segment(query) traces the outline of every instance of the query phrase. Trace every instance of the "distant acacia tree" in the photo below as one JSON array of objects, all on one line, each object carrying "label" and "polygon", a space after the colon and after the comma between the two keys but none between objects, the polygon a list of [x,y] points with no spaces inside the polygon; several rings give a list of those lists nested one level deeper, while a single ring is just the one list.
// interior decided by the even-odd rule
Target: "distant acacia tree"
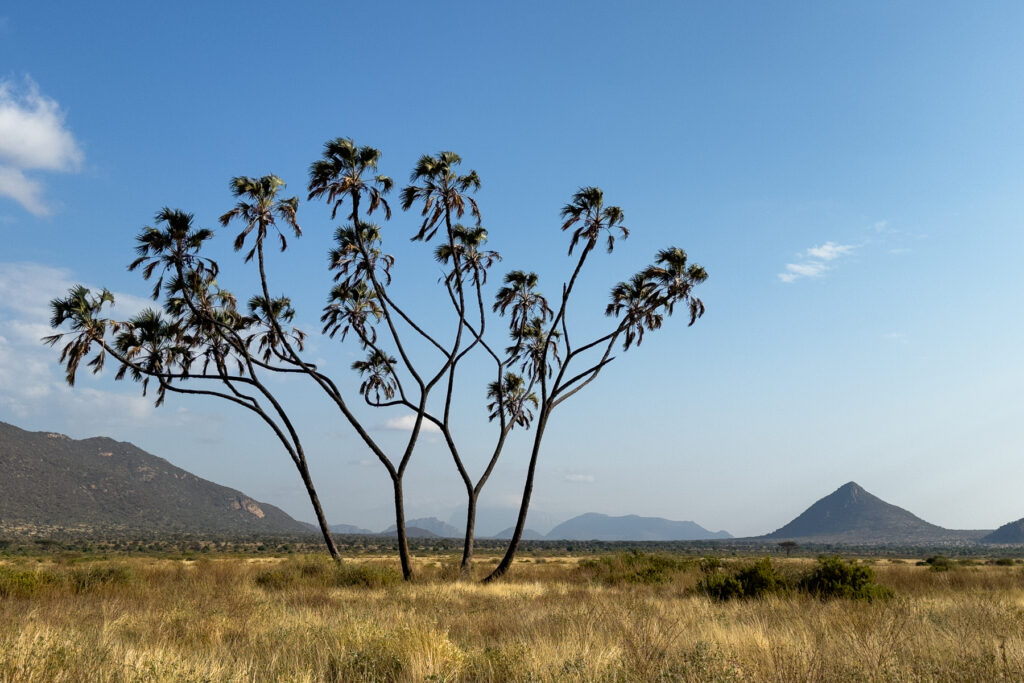
[{"label": "distant acacia tree", "polygon": [[[693,324],[705,311],[692,290],[708,277],[703,268],[689,263],[684,250],[673,247],[657,253],[655,263],[613,287],[605,312],[613,320],[605,333],[578,344],[571,343],[566,313],[583,265],[601,241],[611,253],[617,237],[628,237],[621,208],[605,205],[602,191],[592,186],[580,189],[562,211],[562,231],[572,230],[568,255],[579,249],[572,272],[553,307],[539,290],[537,274],[516,269],[507,273],[487,303],[488,272],[501,256],[485,248],[487,237],[473,193],[481,186],[477,172],[460,173],[461,158],[451,151],[419,158],[400,197],[403,211],[419,206],[421,219],[412,240],[437,243],[431,254],[443,268],[439,285],[452,313],[446,336],[411,315],[391,286],[395,258],[383,251],[383,228],[367,219],[378,211],[389,221],[392,178],[377,173],[380,151],[341,137],[325,143],[322,157],[311,165],[307,199],[327,201],[333,219],[344,205],[348,207],[347,222],[336,229],[328,263],[335,280],[322,311],[323,335],[359,345],[365,356],[350,366],[359,378],[345,387],[302,356],[306,334],[292,326],[295,311],[288,296],[271,297],[265,243],[269,235],[285,250],[288,237],[302,235],[297,220],[298,199],[277,197],[285,183],[275,176],[233,178],[230,186],[237,205],[219,218],[222,225],[241,224],[233,247],[258,269],[259,287],[242,310],[234,295],[217,284],[218,265],[200,252],[214,232],[194,227],[192,214],[164,208],[137,238],[138,257],[128,267],[155,281],[152,298],[163,299],[161,310],[148,309],[123,322],[106,317],[114,297],[106,290],[95,293],[79,285],[52,302],[54,334],[44,340],[52,345],[64,342],[60,358],[72,385],[82,359],[97,373],[108,355],[120,365],[114,377],[156,386],[158,406],[168,392],[216,397],[254,412],[272,429],[300,472],[330,554],[339,557],[310,475],[300,436],[283,405],[265,383],[275,373],[304,375],[323,392],[388,472],[393,487],[399,554],[404,577],[412,577],[404,508],[403,478],[427,423],[440,432],[467,491],[467,520],[461,569],[468,576],[472,563],[477,502],[514,429],[533,430],[531,455],[517,522],[506,554],[487,580],[498,578],[509,569],[523,534],[544,434],[554,409],[594,380],[609,362],[619,341],[624,351],[636,346],[681,303]],[[475,478],[468,470],[452,431],[452,410],[460,365],[473,352],[491,360],[494,374],[478,389],[498,430],[484,470]],[[403,449],[389,455],[353,411],[345,397],[355,393],[370,407],[407,409],[415,419]],[[508,341],[505,348],[488,340],[488,318],[494,315],[506,318]]]},{"label": "distant acacia tree", "polygon": [[777,545],[785,551],[787,557],[789,557],[794,549],[798,547],[798,543],[792,540],[788,540],[777,543]]}]

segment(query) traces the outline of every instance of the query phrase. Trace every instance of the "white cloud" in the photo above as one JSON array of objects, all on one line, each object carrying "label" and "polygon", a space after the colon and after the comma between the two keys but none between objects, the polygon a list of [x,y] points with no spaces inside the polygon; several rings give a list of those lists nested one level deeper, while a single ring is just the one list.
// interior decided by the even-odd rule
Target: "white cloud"
[{"label": "white cloud", "polygon": [[10,81],[0,81],[0,195],[12,198],[34,215],[47,215],[51,209],[43,200],[43,189],[40,181],[25,176],[25,171],[77,172],[85,159],[81,149],[65,124],[65,116],[57,102],[41,93],[34,82],[26,78],[24,88],[18,89]]},{"label": "white cloud", "polygon": [[822,245],[809,248],[806,253],[807,257],[824,261],[831,261],[843,256],[847,255],[853,251],[854,245],[842,245],[829,241]]},{"label": "white cloud", "polygon": [[820,277],[828,268],[825,264],[816,262],[807,262],[809,263],[787,264],[785,268],[785,272],[779,274],[779,278],[784,282],[791,282],[803,277]]},{"label": "white cloud", "polygon": [[595,477],[593,475],[583,474],[567,474],[563,477],[565,481],[579,483],[592,483],[595,481]]},{"label": "white cloud", "polygon": [[23,172],[13,167],[0,165],[0,195],[12,198],[30,212],[38,216],[47,215],[50,211],[42,199],[43,192],[42,184],[25,176]]},{"label": "white cloud", "polygon": [[[384,425],[384,429],[399,431],[412,431],[417,417],[413,415],[404,415],[404,416],[387,420]],[[439,433],[440,430],[434,423],[424,420],[421,426],[421,432],[428,433]]]},{"label": "white cloud", "polygon": [[800,256],[803,260],[799,262],[786,264],[783,272],[778,274],[779,280],[785,283],[792,283],[801,278],[816,278],[822,276],[832,268],[827,264],[850,254],[858,247],[854,245],[844,245],[829,241],[821,245],[812,247],[801,253]]}]

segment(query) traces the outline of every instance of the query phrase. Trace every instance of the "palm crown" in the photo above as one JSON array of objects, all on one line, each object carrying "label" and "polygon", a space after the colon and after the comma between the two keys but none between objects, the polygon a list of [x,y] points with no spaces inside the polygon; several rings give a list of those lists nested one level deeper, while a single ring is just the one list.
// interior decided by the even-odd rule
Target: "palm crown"
[{"label": "palm crown", "polygon": [[366,195],[369,201],[368,215],[380,207],[384,208],[386,218],[390,219],[391,214],[390,207],[384,197],[393,187],[393,179],[384,175],[373,175],[370,181],[363,177],[376,171],[381,152],[369,146],[357,147],[351,138],[336,138],[325,143],[322,158],[311,165],[308,200],[323,197],[332,207],[331,219],[334,219],[346,196],[350,198],[352,209],[349,218],[356,220],[360,195]]},{"label": "palm crown", "polygon": [[278,233],[282,252],[287,248],[287,239],[276,223],[278,219],[291,228],[297,238],[302,234],[296,218],[298,197],[282,199],[277,198],[278,191],[285,186],[285,182],[275,175],[268,175],[260,178],[236,177],[231,180],[230,186],[233,196],[241,199],[234,208],[219,217],[221,225],[226,226],[236,218],[242,220],[245,226],[235,239],[234,248],[237,252],[243,248],[247,236],[255,230],[255,244],[245,257],[246,262],[250,261],[259,248],[261,249],[269,227],[273,226]]},{"label": "palm crown", "polygon": [[629,230],[623,225],[624,215],[620,207],[614,206],[605,207],[603,203],[603,191],[599,188],[587,186],[579,189],[573,196],[571,201],[562,208],[561,215],[564,220],[561,230],[566,230],[574,225],[579,224],[573,234],[569,250],[570,256],[578,241],[586,240],[585,248],[589,251],[594,247],[602,231],[607,232],[607,251],[611,253],[614,247],[615,237],[614,232],[618,231],[625,240],[629,235]]},{"label": "palm crown", "polygon": [[162,266],[161,274],[154,286],[151,295],[154,300],[158,299],[164,275],[168,271],[177,272],[179,266],[183,269],[193,269],[202,275],[206,270],[214,277],[218,271],[218,265],[212,259],[201,257],[198,254],[204,242],[213,236],[213,231],[206,229],[197,229],[193,227],[194,214],[165,207],[155,216],[157,227],[146,226],[137,237],[135,250],[138,256],[128,267],[129,272],[143,266],[142,274],[144,279],[149,280],[158,268]]},{"label": "palm crown", "polygon": [[[473,273],[473,278],[481,284],[485,284],[487,279],[487,270],[497,261],[501,260],[500,254],[495,251],[479,249],[487,240],[487,231],[482,226],[468,227],[459,224],[453,225],[451,243],[440,244],[435,250],[435,258],[439,263],[446,264],[452,261],[457,261],[465,271]],[[450,280],[456,273],[458,269],[454,268],[445,278]]]},{"label": "palm crown", "polygon": [[425,219],[413,240],[429,241],[435,234],[441,219],[454,213],[457,218],[463,218],[468,202],[470,214],[477,219],[478,226],[481,218],[477,203],[467,192],[479,190],[480,180],[475,170],[460,176],[454,169],[463,161],[457,153],[442,150],[437,156],[424,155],[420,158],[410,176],[411,184],[403,189],[401,198],[403,210],[407,210],[417,201],[423,201],[422,215]]}]

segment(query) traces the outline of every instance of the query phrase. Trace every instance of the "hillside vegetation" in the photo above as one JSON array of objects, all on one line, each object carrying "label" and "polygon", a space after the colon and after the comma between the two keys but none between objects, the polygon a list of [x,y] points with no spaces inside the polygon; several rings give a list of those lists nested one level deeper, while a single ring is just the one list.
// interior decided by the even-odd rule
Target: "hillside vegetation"
[{"label": "hillside vegetation", "polygon": [[200,478],[131,444],[103,437],[75,440],[61,434],[26,431],[0,421],[0,532],[9,533],[63,530],[87,534],[98,529],[106,536],[133,531],[138,538],[178,533],[206,533],[242,535],[263,534],[311,534],[311,530],[272,505],[256,501],[238,491]]}]

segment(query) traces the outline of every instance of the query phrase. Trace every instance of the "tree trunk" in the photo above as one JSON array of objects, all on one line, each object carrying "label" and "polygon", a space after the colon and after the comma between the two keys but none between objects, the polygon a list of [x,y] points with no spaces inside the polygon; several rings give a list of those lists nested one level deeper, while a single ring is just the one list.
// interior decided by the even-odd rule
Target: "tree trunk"
[{"label": "tree trunk", "polygon": [[397,540],[403,576],[406,581],[413,579],[413,570],[411,565],[404,512],[404,507],[401,478],[393,477],[393,481],[396,513],[396,528]]},{"label": "tree trunk", "polygon": [[302,479],[315,512],[316,518],[320,528],[330,555],[336,561],[341,562],[341,556],[330,531],[328,523],[324,514],[310,475],[304,461],[299,468]]},{"label": "tree trunk", "polygon": [[504,556],[498,565],[482,582],[487,583],[494,581],[502,577],[509,569],[516,553],[524,531],[530,500],[532,493],[535,472],[542,440],[548,417],[548,412],[544,409],[538,419],[537,428],[518,518],[512,538]]},{"label": "tree trunk", "polygon": [[460,571],[461,576],[468,579],[471,575],[474,547],[475,521],[477,502],[477,492],[470,490],[468,497],[467,520],[466,525],[463,556]]}]

